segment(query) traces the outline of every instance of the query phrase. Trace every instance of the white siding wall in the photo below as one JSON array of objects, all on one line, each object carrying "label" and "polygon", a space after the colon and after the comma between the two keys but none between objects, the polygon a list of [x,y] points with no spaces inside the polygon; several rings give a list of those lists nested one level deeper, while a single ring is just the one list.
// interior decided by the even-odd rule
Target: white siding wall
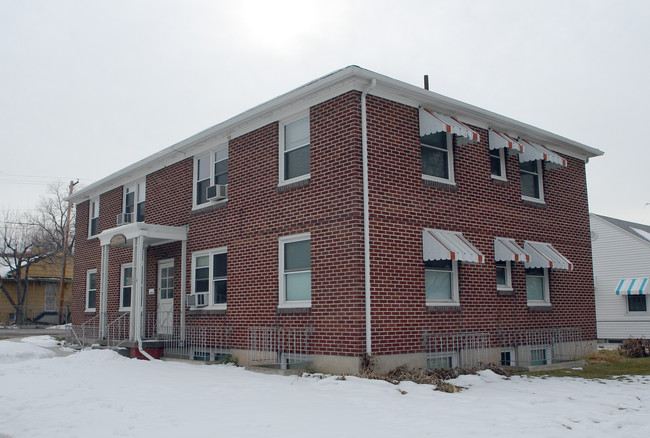
[{"label": "white siding wall", "polygon": [[590,215],[591,230],[597,235],[592,243],[597,326],[597,335],[599,339],[624,339],[630,337],[642,337],[650,338],[650,312],[627,312],[627,298],[623,295],[616,295],[615,291],[620,279],[646,276],[650,276],[650,243],[640,237],[636,237],[596,216]]}]

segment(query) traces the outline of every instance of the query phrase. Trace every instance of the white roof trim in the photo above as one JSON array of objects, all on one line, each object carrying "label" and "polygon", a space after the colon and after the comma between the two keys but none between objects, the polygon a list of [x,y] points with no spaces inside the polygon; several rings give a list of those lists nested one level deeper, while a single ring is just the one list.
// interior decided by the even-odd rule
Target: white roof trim
[{"label": "white roof trim", "polygon": [[568,270],[573,270],[573,264],[549,243],[524,241],[524,250],[531,256],[530,261],[525,263],[525,268],[546,268]]},{"label": "white roof trim", "polygon": [[650,282],[648,277],[640,277],[642,278],[621,279],[618,284],[616,290],[616,295],[643,295],[650,290]]},{"label": "white roof trim", "polygon": [[549,163],[553,167],[566,167],[567,163],[566,159],[544,147],[538,144],[530,142],[520,138],[519,142],[524,145],[524,149],[519,156],[520,162],[532,161],[535,160],[540,159]]},{"label": "white roof trim", "polygon": [[423,229],[423,261],[442,260],[453,260],[478,263],[483,263],[485,259],[482,253],[477,249],[459,232],[429,229]]},{"label": "white roof trim", "polygon": [[427,106],[448,114],[459,120],[464,120],[478,126],[497,129],[501,132],[518,132],[532,140],[546,144],[570,156],[584,160],[596,156],[603,155],[602,151],[571,140],[525,123],[495,113],[356,66],[349,66],[310,82],[300,87],[255,107],[145,158],[79,190],[69,197],[70,201],[78,203],[118,187],[131,180],[137,179],[194,155],[198,151],[202,151],[259,128],[287,116],[289,112],[298,112],[352,90],[361,91],[365,90],[372,79],[376,80],[377,85],[369,94],[381,97],[415,107]]},{"label": "white roof trim", "polygon": [[441,132],[445,132],[455,134],[466,139],[470,142],[476,142],[480,141],[480,135],[470,128],[452,117],[422,108],[419,108],[420,137]]},{"label": "white roof trim", "polygon": [[500,132],[490,129],[489,132],[489,149],[499,149],[506,148],[512,150],[516,152],[522,152],[525,150],[524,146],[509,136]]},{"label": "white roof trim", "polygon": [[495,237],[494,241],[495,251],[495,261],[506,261],[525,262],[529,262],[531,258],[529,254],[522,248],[518,245],[514,239]]}]

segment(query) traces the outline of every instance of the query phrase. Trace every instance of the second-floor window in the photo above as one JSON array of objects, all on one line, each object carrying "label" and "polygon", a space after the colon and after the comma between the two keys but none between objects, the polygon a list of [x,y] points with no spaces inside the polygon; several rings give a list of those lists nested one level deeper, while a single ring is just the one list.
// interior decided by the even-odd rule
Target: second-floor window
[{"label": "second-floor window", "polygon": [[489,149],[490,156],[490,160],[491,174],[492,178],[506,180],[505,163],[505,148],[499,148],[497,149]]},{"label": "second-floor window", "polygon": [[421,137],[421,155],[422,175],[424,179],[453,183],[454,179],[453,170],[453,161],[452,134],[445,132],[436,132],[438,133],[428,135]]},{"label": "second-floor window", "polygon": [[212,200],[208,198],[208,188],[213,185],[228,186],[228,171],[229,165],[227,145],[219,149],[219,150],[205,154],[196,158],[195,163],[194,207],[206,205]]},{"label": "second-floor window", "polygon": [[99,232],[98,226],[99,218],[99,208],[100,206],[99,201],[99,197],[90,200],[89,205],[89,237],[97,235]]},{"label": "second-floor window", "polygon": [[280,125],[280,144],[281,148],[280,159],[280,182],[291,182],[306,179],[310,177],[310,117],[304,117],[294,121]]},{"label": "second-floor window", "polygon": [[543,201],[542,169],[541,160],[534,160],[530,161],[520,162],[520,179],[522,198],[538,201]]},{"label": "second-floor window", "polygon": [[145,218],[146,185],[144,179],[128,185],[124,185],[123,208],[123,214],[124,212],[123,222],[127,223],[138,222],[144,222]]}]

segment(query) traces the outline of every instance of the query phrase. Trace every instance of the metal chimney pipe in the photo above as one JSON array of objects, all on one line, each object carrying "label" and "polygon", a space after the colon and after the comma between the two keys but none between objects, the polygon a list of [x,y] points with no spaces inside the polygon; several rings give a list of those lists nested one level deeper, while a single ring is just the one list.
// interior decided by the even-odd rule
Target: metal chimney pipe
[{"label": "metal chimney pipe", "polygon": [[429,90],[429,77],[428,75],[424,75],[424,88],[425,90]]}]

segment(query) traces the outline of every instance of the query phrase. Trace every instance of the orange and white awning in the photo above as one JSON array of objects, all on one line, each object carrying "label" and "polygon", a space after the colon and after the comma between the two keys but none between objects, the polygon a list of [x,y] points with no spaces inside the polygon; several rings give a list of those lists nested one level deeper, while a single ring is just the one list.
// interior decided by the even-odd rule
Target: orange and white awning
[{"label": "orange and white awning", "polygon": [[485,259],[482,253],[476,248],[459,232],[430,229],[423,229],[423,261],[444,260],[454,260],[468,262],[483,263]]},{"label": "orange and white awning", "polygon": [[504,148],[512,150],[518,152],[524,152],[524,146],[517,141],[511,137],[503,133],[490,129],[489,132],[489,149],[500,149]]},{"label": "orange and white awning", "polygon": [[540,159],[547,162],[553,167],[566,167],[567,163],[566,159],[544,147],[538,144],[527,141],[519,137],[518,142],[524,146],[524,149],[519,156],[520,163],[521,162],[531,161]]},{"label": "orange and white awning", "polygon": [[494,239],[495,253],[495,261],[505,261],[526,262],[530,262],[530,255],[516,243],[514,239],[497,237]]},{"label": "orange and white awning", "polygon": [[478,133],[473,130],[466,125],[460,122],[452,117],[422,108],[421,107],[419,112],[420,134],[421,137],[441,132],[446,132],[454,134],[465,139],[464,143],[469,142],[476,142],[480,141],[480,137]]},{"label": "orange and white awning", "polygon": [[549,243],[525,241],[524,244],[524,251],[530,255],[530,261],[525,263],[525,268],[546,268],[568,270],[573,270],[573,264]]}]

